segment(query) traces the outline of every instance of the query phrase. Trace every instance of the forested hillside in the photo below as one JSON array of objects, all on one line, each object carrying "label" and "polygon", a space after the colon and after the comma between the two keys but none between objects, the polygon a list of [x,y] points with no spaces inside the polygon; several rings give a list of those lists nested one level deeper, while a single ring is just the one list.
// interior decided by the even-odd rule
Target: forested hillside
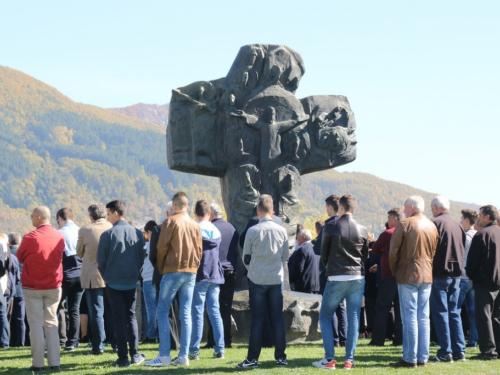
[{"label": "forested hillside", "polygon": [[[86,207],[93,202],[107,202],[113,199],[124,199],[129,207],[129,219],[142,223],[151,218],[161,220],[164,216],[164,207],[175,191],[184,189],[192,200],[203,198],[220,201],[220,188],[218,179],[170,171],[167,167],[166,156],[165,127],[98,107],[73,102],[53,88],[16,70],[0,66],[0,173],[0,233],[13,230],[24,232],[30,231],[30,210],[37,205],[48,205],[53,212],[62,207],[72,207],[77,216],[76,222],[81,225],[87,224]],[[301,221],[310,224],[324,215],[324,198],[334,192],[338,194],[353,193],[359,200],[358,219],[378,233],[385,221],[387,209],[401,205],[406,196],[416,193],[422,194],[428,203],[434,194],[420,191],[409,186],[383,180],[371,175],[358,173],[340,173],[332,170],[303,177],[300,198],[302,203]],[[454,204],[453,213],[458,216],[461,205]]]}]

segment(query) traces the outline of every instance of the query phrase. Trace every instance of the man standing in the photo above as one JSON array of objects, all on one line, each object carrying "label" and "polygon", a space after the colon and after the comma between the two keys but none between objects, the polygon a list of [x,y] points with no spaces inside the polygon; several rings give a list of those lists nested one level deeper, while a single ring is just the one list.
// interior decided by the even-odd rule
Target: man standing
[{"label": "man standing", "polygon": [[339,219],[331,221],[325,225],[323,229],[321,253],[321,260],[326,269],[328,279],[325,289],[319,317],[325,355],[321,361],[313,362],[313,366],[328,369],[335,369],[335,351],[332,338],[333,334],[332,329],[333,314],[341,302],[346,298],[348,320],[347,331],[346,354],[344,360],[344,369],[351,369],[355,367],[354,360],[354,354],[358,338],[361,306],[365,283],[364,274],[365,276],[364,264],[368,256],[368,233],[366,228],[357,223],[353,218],[357,203],[355,197],[349,194],[341,197],[339,201]]},{"label": "man standing", "polygon": [[147,361],[145,365],[150,366],[163,367],[171,365],[170,347],[170,327],[168,321],[168,317],[171,306],[177,292],[179,293],[181,329],[179,357],[172,364],[177,365],[189,365],[188,353],[192,331],[191,308],[196,275],[203,255],[201,228],[188,214],[188,198],[184,192],[177,192],[172,199],[174,214],[165,221],[162,225],[158,242],[156,259],[159,271],[163,276],[161,281],[157,312],[159,335],[159,355],[154,359]]},{"label": "man standing", "polygon": [[475,295],[475,308],[479,348],[482,353],[474,359],[487,360],[497,359],[500,348],[500,229],[496,221],[500,218],[497,208],[491,205],[480,207],[479,220],[482,227],[473,238],[468,255],[466,272],[473,284]]},{"label": "man standing", "polygon": [[9,274],[10,262],[9,257],[8,236],[2,233],[0,236],[0,348],[9,348],[9,324],[7,316],[8,298],[10,293],[9,288]]},{"label": "man standing", "polygon": [[470,280],[466,274],[467,259],[473,237],[477,232],[474,228],[478,218],[478,215],[476,211],[471,209],[465,209],[461,211],[462,215],[460,224],[461,224],[465,232],[466,238],[462,275],[460,281],[460,294],[458,302],[458,306],[461,310],[465,302],[470,323],[470,335],[468,340],[467,347],[471,347],[475,348],[477,346],[478,336],[476,325],[474,300],[475,302],[475,294]]},{"label": "man standing", "polygon": [[59,329],[63,329],[62,337],[66,339],[64,351],[74,351],[78,344],[78,337],[80,325],[80,304],[83,293],[80,280],[81,272],[82,260],[77,254],[76,248],[78,239],[78,232],[80,228],[73,222],[74,218],[73,211],[69,208],[61,208],[56,215],[56,221],[59,226],[59,230],[63,235],[65,239],[65,250],[63,256],[63,275],[62,292],[59,312],[64,301],[67,301],[68,318],[69,316],[67,335],[66,330],[65,314],[63,312],[60,318],[62,323]]},{"label": "man standing", "polygon": [[[224,282],[220,287],[219,302],[220,314],[222,319],[224,330],[224,338],[225,348],[230,348],[232,343],[231,330],[231,313],[235,287],[235,283],[237,256],[237,251],[239,235],[234,226],[222,218],[223,213],[221,207],[215,203],[210,203],[210,219],[212,223],[221,233],[221,241],[219,249],[219,257],[224,274]],[[211,348],[215,346],[215,342],[213,336],[212,326],[210,324],[207,339],[207,347]]]},{"label": "man standing", "polygon": [[318,294],[320,289],[319,270],[320,257],[314,253],[312,242],[311,244],[312,236],[311,231],[307,229],[302,229],[297,235],[297,239],[299,247],[290,258],[289,263],[289,281],[295,285],[295,291],[305,293],[311,293]]},{"label": "man standing", "polygon": [[[347,316],[344,301],[342,300],[333,317],[333,338],[335,346],[337,347],[346,345],[347,320]],[[339,210],[339,197],[336,195],[331,195],[325,199],[325,204],[326,212],[329,217],[324,223],[325,225],[339,218],[337,214]],[[320,260],[320,294],[323,295],[327,281],[326,270],[322,262]],[[314,244],[314,251],[316,255],[321,256],[321,250],[324,224]]]},{"label": "man standing", "polygon": [[13,303],[11,319],[11,335],[10,346],[15,347],[24,346],[25,344],[26,327],[25,322],[25,304],[21,281],[20,280],[22,273],[22,264],[19,263],[17,259],[16,253],[20,243],[20,235],[16,232],[12,232],[8,234],[8,244],[12,259],[16,258],[19,265],[19,279],[15,287],[15,293]]},{"label": "man standing", "polygon": [[394,304],[394,330],[393,345],[401,345],[402,341],[402,329],[398,289],[396,282],[389,265],[389,260],[390,242],[395,229],[400,220],[400,208],[392,208],[388,213],[388,229],[384,231],[373,245],[372,250],[373,254],[381,257],[380,265],[381,267],[381,280],[379,281],[375,315],[372,335],[372,339],[369,345],[376,346],[384,346],[386,336],[388,315],[390,312],[392,304]]},{"label": "man standing", "polygon": [[190,359],[199,359],[200,342],[202,338],[205,303],[206,302],[208,316],[214,331],[215,344],[214,349],[214,358],[224,358],[225,347],[224,342],[223,323],[220,315],[219,296],[220,284],[223,284],[224,280],[222,268],[219,258],[219,249],[221,241],[221,232],[209,221],[210,215],[210,205],[204,200],[196,202],[195,209],[195,213],[200,225],[203,241],[203,254],[196,278],[196,282],[193,295],[192,308],[192,326],[193,324],[189,354]]},{"label": "man standing", "polygon": [[270,316],[272,334],[275,347],[275,357],[278,366],[287,366],[287,361],[285,351],[286,346],[285,329],[283,317],[283,297],[282,286],[284,274],[283,264],[288,260],[289,251],[288,236],[286,230],[272,220],[273,208],[273,201],[270,195],[261,195],[258,200],[257,207],[257,214],[259,218],[259,223],[249,229],[246,235],[243,251],[243,262],[248,271],[250,306],[252,319],[251,323],[249,344],[247,358],[236,367],[243,368],[257,368],[262,345],[262,337],[264,321],[266,315]]},{"label": "man standing", "polygon": [[42,371],[44,367],[44,352],[47,351],[48,365],[54,370],[58,370],[60,365],[60,351],[58,331],[57,308],[61,298],[61,286],[63,278],[62,259],[65,247],[64,236],[50,225],[51,212],[47,206],[35,207],[31,215],[32,224],[36,229],[25,236],[16,254],[19,260],[24,265],[21,280],[25,300],[27,317],[30,330],[32,365],[28,370],[33,371]]},{"label": "man standing", "polygon": [[[129,224],[125,218],[126,210],[126,203],[120,200],[110,201],[106,206],[108,221],[114,226],[101,234],[98,247],[98,268],[106,284],[106,291],[113,315],[115,336],[118,352],[118,359],[112,366],[127,367],[131,364],[141,364],[144,360],[144,355],[138,353],[138,330],[135,312],[136,298],[136,288],[142,266],[146,255],[144,238],[142,232]],[[130,362],[127,354],[127,341],[129,346],[128,350],[131,358]]]},{"label": "man standing", "polygon": [[465,361],[465,341],[458,302],[460,294],[460,278],[462,274],[463,259],[465,252],[465,232],[458,222],[449,213],[449,200],[442,196],[436,196],[431,203],[431,209],[434,217],[433,221],[437,228],[439,236],[433,263],[433,281],[430,300],[432,318],[439,348],[435,357],[430,360],[435,362],[442,362]]},{"label": "man standing", "polygon": [[389,256],[389,264],[392,273],[395,277],[398,288],[403,329],[403,358],[396,362],[389,365],[396,368],[403,367],[414,368],[418,366],[426,366],[429,355],[430,333],[429,308],[429,299],[431,291],[432,277],[432,264],[438,239],[438,233],[435,225],[423,215],[424,208],[424,199],[419,196],[411,196],[404,202],[404,213],[407,217],[398,223],[392,235]]},{"label": "man standing", "polygon": [[92,331],[92,350],[90,354],[99,355],[104,352],[104,342],[106,338],[105,332],[104,313],[104,294],[106,285],[102,276],[98,269],[97,254],[100,237],[106,231],[112,228],[112,224],[106,220],[106,209],[104,205],[100,204],[93,204],[88,207],[88,213],[91,224],[83,227],[78,231],[77,250],[77,255],[82,258],[81,281],[82,288],[86,290],[85,294],[90,317],[90,323]]}]

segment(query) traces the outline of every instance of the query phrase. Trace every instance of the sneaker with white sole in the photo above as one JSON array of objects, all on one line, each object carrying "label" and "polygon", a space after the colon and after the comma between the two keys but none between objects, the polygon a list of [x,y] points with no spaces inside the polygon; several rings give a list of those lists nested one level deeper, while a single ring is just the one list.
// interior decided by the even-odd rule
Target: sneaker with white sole
[{"label": "sneaker with white sole", "polygon": [[251,360],[245,359],[245,360],[237,365],[238,368],[257,368],[258,366],[258,361],[254,359],[255,360]]},{"label": "sneaker with white sole", "polygon": [[145,356],[143,354],[139,354],[139,353],[132,357],[131,361],[130,361],[132,365],[138,365],[144,362],[145,360]]},{"label": "sneaker with white sole", "polygon": [[160,367],[166,367],[171,365],[171,357],[169,356],[162,356],[158,355],[156,358],[145,362],[144,364],[145,366]]},{"label": "sneaker with white sole", "polygon": [[350,370],[356,367],[354,363],[354,362],[349,361],[345,361],[344,364],[344,369],[349,370]]},{"label": "sneaker with white sole", "polygon": [[179,356],[174,360],[173,365],[180,366],[189,366],[189,360],[188,356]]},{"label": "sneaker with white sole", "polygon": [[334,370],[336,367],[336,360],[334,359],[329,359],[323,358],[322,360],[318,361],[312,363],[313,366],[319,368]]},{"label": "sneaker with white sole", "polygon": [[214,352],[214,353],[213,357],[218,359],[222,359],[225,358],[225,353],[223,352]]},{"label": "sneaker with white sole", "polygon": [[201,359],[199,357],[199,353],[189,353],[188,356],[189,360],[197,360]]}]

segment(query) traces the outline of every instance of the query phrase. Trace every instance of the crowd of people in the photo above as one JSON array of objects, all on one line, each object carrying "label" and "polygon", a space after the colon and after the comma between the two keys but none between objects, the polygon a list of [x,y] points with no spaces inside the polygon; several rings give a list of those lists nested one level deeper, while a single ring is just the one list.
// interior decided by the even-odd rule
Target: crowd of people
[{"label": "crowd of people", "polygon": [[[465,348],[479,346],[478,360],[498,359],[500,331],[500,235],[498,210],[492,205],[482,206],[478,212],[464,208],[460,223],[449,214],[450,202],[439,195],[431,201],[432,221],[424,215],[424,200],[419,196],[410,196],[404,203],[404,210],[393,208],[387,212],[386,230],[374,242],[368,230],[353,218],[358,204],[353,195],[329,196],[325,201],[328,220],[316,222],[314,239],[310,230],[298,224],[295,244],[291,243],[280,218],[274,215],[272,196],[262,194],[256,203],[256,214],[241,234],[223,218],[223,211],[219,205],[199,199],[194,206],[195,221],[188,213],[189,202],[185,193],[178,192],[166,207],[166,220],[160,224],[150,221],[140,230],[126,220],[126,203],[119,200],[88,206],[89,224],[81,228],[76,225],[71,208],[61,208],[56,214],[57,230],[51,224],[51,211],[45,206],[36,207],[30,216],[34,230],[22,238],[18,233],[0,234],[0,347],[31,345],[32,371],[44,371],[46,351],[48,366],[53,370],[59,369],[61,349],[70,352],[89,339],[90,355],[102,355],[108,344],[119,358],[112,365],[120,367],[142,364],[153,367],[188,366],[190,361],[200,359],[205,309],[209,322],[207,342],[203,348],[213,348],[214,359],[225,359],[225,351],[232,346],[231,311],[236,279],[236,263],[241,260],[247,272],[251,318],[247,357],[236,367],[257,368],[266,333],[270,334],[277,366],[287,366],[285,321],[283,315],[283,297],[285,280],[295,292],[322,294],[319,322],[325,355],[322,359],[311,364],[317,368],[336,369],[335,349],[345,345],[344,369],[354,369],[357,342],[360,337],[370,338],[369,346],[384,346],[387,340],[403,348],[402,358],[389,366],[397,368],[414,368],[432,362],[466,361]],[[158,355],[148,360],[139,351],[139,343],[158,343]],[[435,357],[429,357],[430,341],[435,341],[439,348]],[[171,350],[179,350],[176,359],[171,358]]]}]

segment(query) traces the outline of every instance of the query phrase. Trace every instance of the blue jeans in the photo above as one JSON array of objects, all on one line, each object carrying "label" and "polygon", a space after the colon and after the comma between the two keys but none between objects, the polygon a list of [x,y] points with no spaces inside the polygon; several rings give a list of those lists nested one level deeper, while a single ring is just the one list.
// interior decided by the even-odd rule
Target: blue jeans
[{"label": "blue jeans", "polygon": [[475,293],[473,289],[469,279],[460,279],[460,294],[458,302],[459,309],[465,304],[469,316],[470,324],[470,335],[468,340],[468,344],[473,345],[477,345],[478,341],[478,334],[476,325],[475,314]]},{"label": "blue jeans", "polygon": [[157,306],[156,289],[151,280],[149,281],[143,281],[143,285],[142,290],[146,307],[147,315],[147,330],[146,334],[147,338],[155,340],[156,338],[157,321],[156,314]]},{"label": "blue jeans", "polygon": [[324,290],[322,303],[319,316],[321,332],[325,351],[325,358],[330,359],[335,358],[334,342],[332,341],[333,333],[332,326],[334,313],[342,301],[346,299],[347,320],[346,354],[344,360],[353,362],[355,350],[359,333],[360,310],[363,297],[365,282],[364,278],[359,280],[341,281],[328,281]]},{"label": "blue jeans", "polygon": [[440,347],[437,352],[437,356],[445,356],[454,353],[460,353],[465,352],[465,340],[463,332],[462,323],[460,314],[461,310],[458,304],[460,293],[460,279],[446,278],[434,278],[430,299],[432,319],[437,338],[437,342]]},{"label": "blue jeans", "polygon": [[178,292],[179,296],[181,328],[179,356],[187,356],[190,342],[192,328],[191,315],[191,308],[196,275],[192,273],[178,272],[173,273],[167,273],[163,275],[160,285],[160,290],[157,308],[158,327],[160,344],[159,345],[159,352],[160,356],[170,356],[170,327],[168,317],[172,302]]},{"label": "blue jeans", "polygon": [[255,284],[250,279],[248,280],[251,317],[251,323],[249,343],[247,358],[249,360],[258,360],[261,350],[263,329],[266,315],[270,317],[271,331],[274,342],[275,350],[275,359],[286,359],[285,348],[286,350],[286,343],[285,328],[283,316],[283,297],[282,284],[266,285]]},{"label": "blue jeans", "polygon": [[200,349],[200,345],[202,337],[203,331],[204,312],[205,300],[207,305],[207,311],[213,331],[215,343],[214,350],[216,353],[223,352],[225,347],[224,340],[223,325],[219,307],[219,301],[220,285],[218,284],[207,282],[197,282],[194,289],[191,314],[192,318],[192,327],[191,342],[189,350],[190,353],[198,353]]},{"label": "blue jeans", "polygon": [[106,339],[104,319],[104,296],[105,288],[97,288],[93,289],[86,289],[84,294],[86,297],[89,314],[92,333],[92,337],[91,339],[93,352],[98,352],[105,349],[103,343]]},{"label": "blue jeans", "polygon": [[431,292],[431,283],[423,283],[421,284],[402,284],[398,285],[398,289],[400,306],[403,329],[403,360],[409,363],[426,362],[429,357],[430,331],[429,306],[429,300]]}]

